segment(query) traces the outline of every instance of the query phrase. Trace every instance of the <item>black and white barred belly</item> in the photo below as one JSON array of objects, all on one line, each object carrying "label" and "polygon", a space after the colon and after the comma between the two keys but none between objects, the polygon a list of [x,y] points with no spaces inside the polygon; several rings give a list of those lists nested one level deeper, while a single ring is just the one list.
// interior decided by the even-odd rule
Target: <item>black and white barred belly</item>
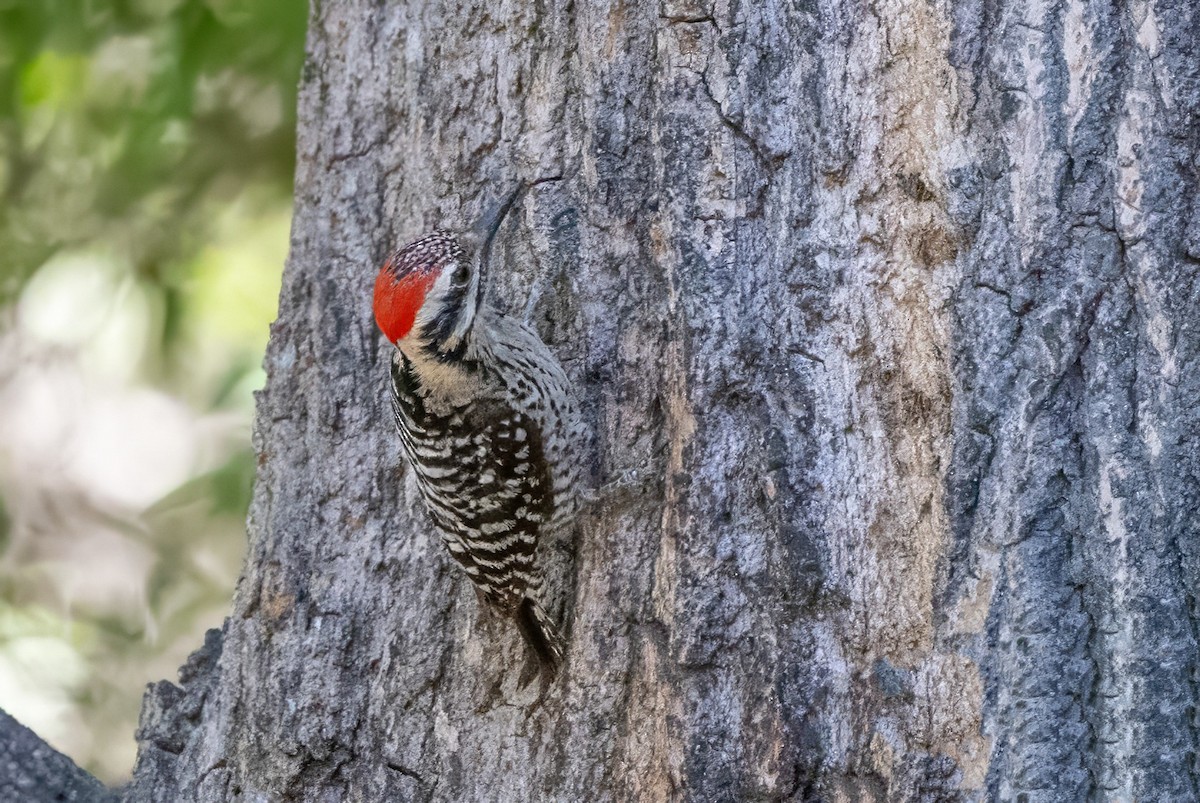
[{"label": "black and white barred belly", "polygon": [[540,427],[533,418],[495,398],[480,398],[438,413],[431,410],[424,390],[407,360],[401,356],[392,365],[393,410],[401,440],[428,510],[450,552],[490,602],[506,612],[518,606],[528,590],[536,592],[541,580],[535,561],[539,530],[553,515],[554,493],[551,468],[546,458]]}]

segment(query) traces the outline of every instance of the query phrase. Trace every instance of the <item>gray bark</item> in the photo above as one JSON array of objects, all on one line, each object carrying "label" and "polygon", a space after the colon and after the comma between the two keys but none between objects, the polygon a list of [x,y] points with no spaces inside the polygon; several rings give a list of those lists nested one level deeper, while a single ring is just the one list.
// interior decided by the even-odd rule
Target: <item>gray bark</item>
[{"label": "gray bark", "polygon": [[[1197,653],[1198,354],[1200,14],[1191,0],[1035,0],[586,3],[452,3],[315,2],[301,87],[295,225],[256,423],[260,465],[246,566],[223,637],[200,653],[182,689],[160,683],[149,691],[131,800],[779,800],[1198,798]],[[540,180],[503,234],[492,274],[494,302],[533,322],[565,364],[594,427],[599,500],[578,527],[571,571],[552,582],[571,628],[567,670],[541,702],[516,685],[523,649],[513,629],[478,615],[473,593],[435,538],[402,462],[386,404],[387,345],[373,328],[369,298],[375,269],[388,248],[433,226],[458,227],[520,180]]]},{"label": "gray bark", "polygon": [[69,758],[50,747],[35,734],[4,712],[0,710],[0,800],[27,803],[111,803],[118,798],[94,777],[82,770]]}]

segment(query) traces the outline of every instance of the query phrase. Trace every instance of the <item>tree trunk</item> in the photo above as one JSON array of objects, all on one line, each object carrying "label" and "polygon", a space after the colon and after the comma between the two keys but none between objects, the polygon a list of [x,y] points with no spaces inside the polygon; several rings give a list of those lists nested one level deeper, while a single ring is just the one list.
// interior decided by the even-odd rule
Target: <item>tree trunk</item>
[{"label": "tree trunk", "polygon": [[[259,473],[246,566],[226,628],[189,664],[183,688],[159,683],[149,691],[131,800],[779,800],[1197,798],[1197,506],[1200,502],[1198,141],[1200,14],[1192,2],[829,0],[746,3],[407,3],[315,1],[300,95],[299,161],[292,246],[258,408]],[[520,181],[538,182],[502,232],[491,275],[493,302],[533,323],[564,362],[594,427],[598,500],[580,521],[570,569],[550,582],[570,627],[568,666],[543,699],[516,685],[524,650],[514,629],[481,615],[470,587],[437,540],[402,460],[385,397],[389,347],[373,326],[369,292],[385,251],[435,226],[458,228]]]},{"label": "tree trunk", "polygon": [[0,710],[0,800],[27,803],[115,803],[117,797],[103,786],[98,780],[78,767],[68,758],[50,747],[31,731]]}]

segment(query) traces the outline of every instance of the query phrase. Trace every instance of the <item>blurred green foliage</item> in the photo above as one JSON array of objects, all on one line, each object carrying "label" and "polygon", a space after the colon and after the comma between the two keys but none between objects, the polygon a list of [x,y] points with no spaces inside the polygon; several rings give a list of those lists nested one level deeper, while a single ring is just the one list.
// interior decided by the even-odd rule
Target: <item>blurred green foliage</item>
[{"label": "blurred green foliage", "polygon": [[[177,402],[190,440],[179,447],[180,482],[148,501],[133,492],[108,495],[47,469],[43,477],[30,469],[30,449],[0,442],[0,695],[0,706],[43,719],[44,736],[110,782],[129,774],[139,702],[145,683],[168,676],[226,611],[244,548],[244,521],[254,470],[247,427],[287,245],[294,159],[295,101],[307,14],[304,0],[0,0],[0,334],[17,341],[0,354],[0,411],[37,409],[33,372],[78,371],[82,407],[91,404],[86,387],[118,388],[110,398]],[[97,580],[109,560],[125,576]],[[114,469],[124,434],[111,435]]]},{"label": "blurred green foliage", "polygon": [[177,306],[187,278],[187,262],[208,240],[214,214],[249,186],[288,194],[294,158],[294,93],[301,59],[305,19],[304,3],[293,0],[258,2],[151,0],[106,3],[98,0],[0,0],[0,188],[4,201],[0,216],[0,242],[12,271],[0,289],[6,299],[58,248],[83,245],[108,248],[127,257],[133,270],[172,295],[170,310]]}]

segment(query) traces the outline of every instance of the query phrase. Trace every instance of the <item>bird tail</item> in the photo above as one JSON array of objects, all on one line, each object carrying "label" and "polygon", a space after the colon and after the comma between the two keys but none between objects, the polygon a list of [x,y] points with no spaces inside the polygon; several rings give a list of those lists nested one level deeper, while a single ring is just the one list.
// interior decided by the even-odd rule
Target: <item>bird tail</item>
[{"label": "bird tail", "polygon": [[[548,681],[555,676],[563,660],[565,643],[557,628],[546,612],[536,600],[526,597],[522,601],[516,613],[516,623],[525,640],[536,657],[543,678]],[[532,679],[532,672],[528,672],[531,677],[525,678],[523,673],[522,686]]]}]

